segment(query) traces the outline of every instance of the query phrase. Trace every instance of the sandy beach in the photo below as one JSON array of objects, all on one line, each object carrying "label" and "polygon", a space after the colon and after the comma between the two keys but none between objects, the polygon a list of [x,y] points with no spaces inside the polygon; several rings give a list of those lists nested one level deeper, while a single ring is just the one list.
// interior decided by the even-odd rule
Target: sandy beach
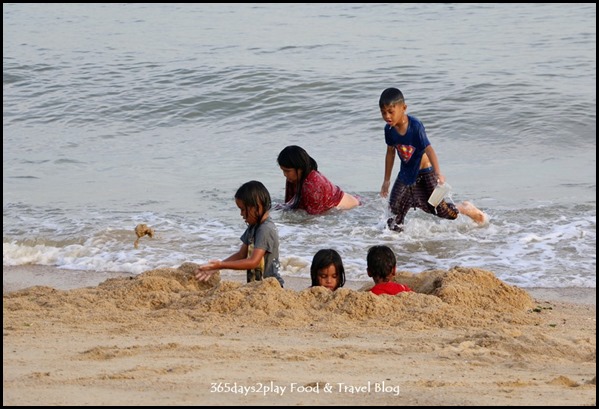
[{"label": "sandy beach", "polygon": [[350,282],[334,293],[322,288],[310,288],[308,279],[286,277],[286,288],[280,288],[275,280],[245,284],[245,274],[225,271],[207,283],[196,283],[191,274],[195,266],[189,262],[176,269],[158,269],[136,276],[114,274],[94,275],[69,282],[55,282],[41,266],[3,267],[3,404],[12,406],[39,405],[363,405],[596,405],[596,306],[594,289],[522,289],[499,281],[491,271],[461,267],[423,272],[400,272],[396,281],[410,285],[416,292],[380,297],[367,292],[369,282]]}]

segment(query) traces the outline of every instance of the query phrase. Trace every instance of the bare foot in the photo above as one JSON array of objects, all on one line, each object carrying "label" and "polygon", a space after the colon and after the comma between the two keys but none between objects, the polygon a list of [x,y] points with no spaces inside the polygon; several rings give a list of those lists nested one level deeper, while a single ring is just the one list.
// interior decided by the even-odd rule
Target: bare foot
[{"label": "bare foot", "polygon": [[457,206],[459,212],[471,218],[475,222],[480,225],[484,224],[489,220],[486,214],[477,208],[469,201],[465,201]]}]

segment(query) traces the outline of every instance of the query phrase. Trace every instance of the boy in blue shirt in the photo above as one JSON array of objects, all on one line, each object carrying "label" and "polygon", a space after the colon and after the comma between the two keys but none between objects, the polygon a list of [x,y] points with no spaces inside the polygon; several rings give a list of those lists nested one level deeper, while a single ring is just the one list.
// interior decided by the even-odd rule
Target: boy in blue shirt
[{"label": "boy in blue shirt", "polygon": [[427,202],[436,185],[445,183],[445,177],[441,172],[437,156],[427,137],[424,125],[416,118],[406,113],[407,107],[402,92],[396,88],[387,88],[382,93],[379,100],[379,106],[382,117],[387,124],[384,129],[387,148],[385,159],[385,171],[384,180],[380,193],[382,197],[387,197],[389,191],[390,179],[396,153],[401,160],[400,171],[391,191],[389,205],[394,217],[389,218],[387,222],[389,229],[401,232],[405,216],[411,207],[419,208],[428,213],[435,214],[439,217],[454,220],[461,213],[471,218],[478,224],[484,224],[487,218],[485,214],[469,202],[465,201],[456,205],[443,200],[435,207]]}]

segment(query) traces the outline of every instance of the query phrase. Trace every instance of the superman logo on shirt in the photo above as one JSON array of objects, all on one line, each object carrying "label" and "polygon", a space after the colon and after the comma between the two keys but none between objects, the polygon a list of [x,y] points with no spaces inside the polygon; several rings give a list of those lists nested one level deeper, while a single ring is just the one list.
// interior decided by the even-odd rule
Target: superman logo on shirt
[{"label": "superman logo on shirt", "polygon": [[396,145],[396,149],[400,157],[403,161],[407,163],[410,159],[415,150],[416,149],[412,146],[408,145]]}]

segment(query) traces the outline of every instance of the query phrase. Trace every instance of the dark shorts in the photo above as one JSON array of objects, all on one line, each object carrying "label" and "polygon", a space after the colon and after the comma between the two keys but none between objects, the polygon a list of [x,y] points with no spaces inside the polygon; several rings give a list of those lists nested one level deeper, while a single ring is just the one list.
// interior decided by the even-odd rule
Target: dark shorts
[{"label": "dark shorts", "polygon": [[419,208],[427,213],[434,214],[439,217],[452,220],[458,218],[459,212],[454,203],[449,203],[444,200],[440,202],[436,208],[428,203],[428,199],[438,183],[432,168],[427,168],[420,171],[415,183],[411,185],[405,185],[397,178],[392,188],[389,200],[390,209],[394,216],[388,220],[389,228],[393,230],[401,230],[405,216],[410,208]]}]

